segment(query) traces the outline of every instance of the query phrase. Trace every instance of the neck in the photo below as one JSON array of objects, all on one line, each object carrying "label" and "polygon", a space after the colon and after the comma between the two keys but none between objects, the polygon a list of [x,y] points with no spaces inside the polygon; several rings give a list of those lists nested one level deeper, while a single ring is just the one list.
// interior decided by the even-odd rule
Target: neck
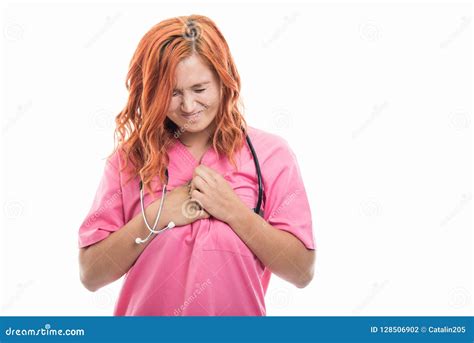
[{"label": "neck", "polygon": [[209,127],[199,132],[186,132],[188,131],[183,132],[179,138],[184,145],[198,149],[207,147],[211,142],[212,132],[212,128]]}]

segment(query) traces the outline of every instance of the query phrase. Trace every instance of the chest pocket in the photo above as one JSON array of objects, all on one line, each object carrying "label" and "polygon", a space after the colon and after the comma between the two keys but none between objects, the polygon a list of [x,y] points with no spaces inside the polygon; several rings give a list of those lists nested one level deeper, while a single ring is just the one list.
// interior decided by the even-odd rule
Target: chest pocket
[{"label": "chest pocket", "polygon": [[[257,258],[253,253],[229,225],[212,217],[209,220],[209,238],[201,248],[205,251],[222,251]],[[255,206],[256,200],[254,197],[246,192],[239,192],[238,190],[234,190],[243,202],[251,209]]]}]

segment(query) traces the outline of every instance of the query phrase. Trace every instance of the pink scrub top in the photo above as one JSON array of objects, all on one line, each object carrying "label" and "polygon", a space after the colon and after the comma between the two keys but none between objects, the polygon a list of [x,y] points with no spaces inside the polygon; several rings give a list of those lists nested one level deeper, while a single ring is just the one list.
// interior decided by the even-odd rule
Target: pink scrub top
[{"label": "pink scrub top", "polygon": [[[266,312],[264,297],[270,280],[271,273],[227,224],[212,217],[184,226],[176,227],[154,237],[125,275],[120,293],[115,305],[114,316],[175,316],[180,315],[209,316],[265,316]],[[249,127],[248,134],[256,151],[261,168],[264,190],[264,219],[275,228],[289,232],[298,238],[309,249],[315,249],[310,208],[296,157],[285,140],[276,135]],[[138,177],[126,184],[127,176],[119,172],[124,161],[116,153],[108,160],[91,208],[79,230],[79,248],[85,247],[102,240],[121,228],[136,215],[141,213]],[[258,199],[257,176],[253,159],[247,144],[236,154],[237,172],[225,157],[218,158],[212,147],[203,155],[201,163],[215,170],[226,178],[236,193],[249,208],[254,208]],[[177,139],[169,151],[169,190],[181,185],[190,180],[198,163],[186,147]],[[144,202],[146,207],[154,200],[146,192]],[[161,197],[161,187],[156,194]],[[133,236],[130,244],[135,244]]]}]

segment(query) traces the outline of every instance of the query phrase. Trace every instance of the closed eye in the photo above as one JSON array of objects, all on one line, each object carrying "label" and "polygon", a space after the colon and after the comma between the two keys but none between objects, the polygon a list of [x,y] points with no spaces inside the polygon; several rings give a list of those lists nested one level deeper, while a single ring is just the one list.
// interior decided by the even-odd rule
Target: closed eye
[{"label": "closed eye", "polygon": [[[198,93],[201,93],[207,89],[195,89],[194,91]],[[172,94],[173,97],[178,96],[176,95],[180,94],[180,91],[174,91]]]}]

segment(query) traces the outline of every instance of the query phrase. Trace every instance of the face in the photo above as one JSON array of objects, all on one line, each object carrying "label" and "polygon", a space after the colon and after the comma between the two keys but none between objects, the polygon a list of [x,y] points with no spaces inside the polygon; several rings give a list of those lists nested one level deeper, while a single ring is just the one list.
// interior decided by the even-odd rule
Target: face
[{"label": "face", "polygon": [[185,132],[192,133],[202,132],[211,127],[218,110],[220,102],[220,86],[218,78],[213,71],[202,59],[199,55],[195,54],[179,62],[177,66],[175,77],[176,82],[167,116],[171,120],[181,129]]}]

